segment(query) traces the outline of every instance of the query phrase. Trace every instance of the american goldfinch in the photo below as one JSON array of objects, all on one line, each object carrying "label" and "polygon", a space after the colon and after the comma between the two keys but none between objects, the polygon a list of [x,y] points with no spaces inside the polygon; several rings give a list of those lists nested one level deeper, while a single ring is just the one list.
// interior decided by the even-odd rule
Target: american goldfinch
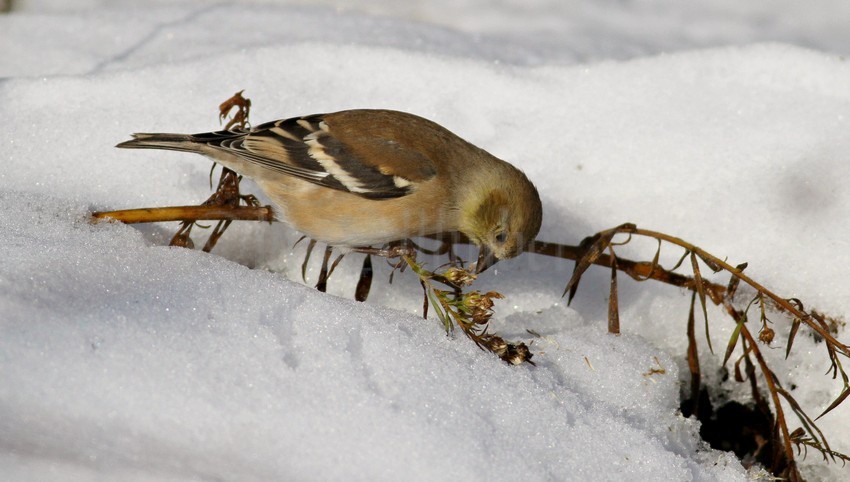
[{"label": "american goldfinch", "polygon": [[139,133],[116,147],[162,149],[199,153],[255,181],[277,207],[276,217],[314,239],[338,247],[363,247],[432,234],[460,232],[480,248],[476,271],[480,272],[500,260],[517,256],[534,239],[541,225],[542,209],[537,190],[524,174],[512,165],[467,142],[438,124],[412,114],[388,110],[348,110],[334,113],[311,115],[269,122],[247,130],[232,130],[188,135]]}]

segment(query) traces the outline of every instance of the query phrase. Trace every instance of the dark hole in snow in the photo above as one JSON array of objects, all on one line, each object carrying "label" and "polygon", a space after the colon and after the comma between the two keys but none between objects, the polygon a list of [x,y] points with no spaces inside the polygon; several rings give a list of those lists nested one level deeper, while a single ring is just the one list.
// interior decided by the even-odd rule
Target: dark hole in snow
[{"label": "dark hole in snow", "polygon": [[696,414],[692,413],[695,405],[691,398],[683,399],[679,408],[685,417],[695,416],[701,422],[700,435],[714,449],[734,452],[746,469],[758,463],[777,476],[786,468],[787,463],[781,444],[777,443],[772,430],[774,417],[772,413],[764,413],[755,403],[745,404],[732,400],[718,402],[718,407],[714,406],[709,395],[709,389],[703,386],[700,391]]}]

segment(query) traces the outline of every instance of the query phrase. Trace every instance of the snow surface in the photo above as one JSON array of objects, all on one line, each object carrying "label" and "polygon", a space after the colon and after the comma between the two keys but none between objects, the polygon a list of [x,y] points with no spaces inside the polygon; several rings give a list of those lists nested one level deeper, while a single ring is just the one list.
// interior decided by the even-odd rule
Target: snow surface
[{"label": "snow surface", "polygon": [[[368,304],[351,301],[361,259],[350,255],[332,277],[329,295],[319,293],[299,281],[303,246],[291,248],[299,236],[283,226],[241,223],[227,233],[212,255],[165,246],[174,226],[90,225],[89,211],[200,202],[209,195],[208,161],[179,153],[119,151],[111,147],[136,131],[200,131],[217,129],[216,106],[241,88],[254,101],[253,121],[358,107],[396,108],[428,117],[525,170],[541,191],[546,216],[540,239],[569,243],[626,221],[683,237],[734,263],[749,261],[748,273],[783,294],[845,319],[850,313],[845,267],[850,263],[850,137],[850,66],[847,62],[846,2],[825,2],[816,10],[795,2],[566,2],[447,2],[300,5],[250,1],[226,3],[20,0],[11,14],[0,16],[0,147],[0,220],[0,478],[7,480],[399,480],[543,480],[746,480],[747,474],[733,455],[712,450],[698,440],[699,425],[676,412],[685,372],[687,293],[657,284],[621,281],[622,336],[606,335],[607,271],[591,269],[570,308],[560,296],[573,264],[526,255],[500,265],[480,278],[478,288],[503,292],[493,327],[507,338],[533,340],[536,366],[508,367],[461,337],[447,338],[436,320],[422,321],[419,284],[407,273],[387,284],[388,267],[380,265]],[[766,350],[780,377],[810,414],[818,414],[841,390],[827,377],[822,346],[801,335],[788,361],[782,349]],[[850,452],[850,411],[845,404],[820,422],[835,449]],[[802,465],[812,480],[843,480],[849,471],[810,454]],[[732,327],[717,309],[710,309],[713,342],[722,347]],[[623,248],[620,253],[650,260],[655,244],[646,242]],[[703,372],[717,380],[720,360],[702,350]],[[747,387],[726,382],[730,394],[747,401]],[[777,332],[786,333],[788,321],[775,314]],[[307,283],[314,284],[319,262],[313,261]],[[646,375],[660,364],[665,374]]]}]

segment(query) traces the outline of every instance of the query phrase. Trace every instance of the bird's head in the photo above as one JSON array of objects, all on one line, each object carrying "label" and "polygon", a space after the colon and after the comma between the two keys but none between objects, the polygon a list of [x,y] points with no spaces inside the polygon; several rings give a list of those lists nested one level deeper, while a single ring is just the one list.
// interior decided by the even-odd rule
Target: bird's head
[{"label": "bird's head", "polygon": [[463,209],[461,232],[471,239],[479,248],[479,256],[475,271],[480,273],[500,260],[512,258],[524,251],[537,235],[542,221],[542,207],[538,192],[531,182],[519,171],[512,167],[507,176],[499,178],[498,182],[481,188],[469,198]]}]

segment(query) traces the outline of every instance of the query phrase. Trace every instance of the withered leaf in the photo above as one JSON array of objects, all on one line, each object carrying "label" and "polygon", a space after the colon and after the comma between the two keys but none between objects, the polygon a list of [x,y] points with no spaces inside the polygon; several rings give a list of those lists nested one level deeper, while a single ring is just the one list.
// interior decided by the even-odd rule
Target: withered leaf
[{"label": "withered leaf", "polygon": [[705,333],[709,348],[711,353],[714,353],[710,337],[707,313],[705,287],[700,271],[696,255],[692,252],[690,257],[694,275],[694,283],[700,302],[704,316],[705,324]]},{"label": "withered leaf", "polygon": [[816,420],[822,417],[828,413],[842,403],[850,394],[850,386],[845,385],[845,387],[841,394],[814,420]]},{"label": "withered leaf", "polygon": [[214,247],[219,239],[225,232],[232,222],[232,220],[219,220],[209,237],[202,251],[209,253]]},{"label": "withered leaf", "polygon": [[[733,272],[731,277],[727,286],[726,295],[730,299],[734,296],[736,292],[740,282],[740,278]],[[736,272],[742,272],[749,264],[745,262],[740,264],[736,266]]]},{"label": "withered leaf", "polygon": [[688,343],[687,356],[688,365],[691,377],[691,394],[692,406],[691,413],[694,414],[698,413],[699,394],[701,386],[701,372],[695,335],[695,307],[696,293],[694,292],[691,300],[688,319],[687,328]]},{"label": "withered leaf", "polygon": [[727,344],[726,350],[723,361],[723,365],[725,366],[733,351],[736,345],[740,335],[741,330],[743,326],[747,319],[746,313],[743,313],[740,318]]},{"label": "withered leaf", "polygon": [[723,270],[723,267],[712,259],[712,258],[703,254],[699,254],[700,259],[715,273],[719,272],[719,271]]},{"label": "withered leaf", "polygon": [[734,367],[734,378],[738,383],[742,383],[745,381],[745,377],[744,377],[740,367],[741,363],[745,360],[745,356],[742,356],[735,362]]},{"label": "withered leaf", "polygon": [[614,334],[620,334],[619,310],[618,303],[617,274],[617,267],[616,260],[612,249],[611,252],[612,260],[610,290],[608,313],[608,332]]},{"label": "withered leaf", "polygon": [[345,255],[345,253],[342,253],[337,256],[331,265],[329,271],[327,275],[328,278],[332,275],[336,268],[339,264]]},{"label": "withered leaf", "polygon": [[785,358],[787,359],[790,354],[791,349],[795,338],[799,328],[802,322],[799,318],[795,318],[792,323],[791,329],[790,330],[786,348]]},{"label": "withered leaf", "polygon": [[690,250],[686,250],[677,262],[669,271],[674,271],[680,267],[684,262],[684,261],[688,256],[692,254]]},{"label": "withered leaf", "polygon": [[563,296],[569,293],[568,300],[568,306],[574,297],[581,277],[586,270],[590,267],[609,246],[614,235],[617,235],[617,228],[607,231],[603,231],[585,239],[580,243],[579,247],[583,252],[580,258],[576,262],[571,278],[567,284],[564,291]]}]

